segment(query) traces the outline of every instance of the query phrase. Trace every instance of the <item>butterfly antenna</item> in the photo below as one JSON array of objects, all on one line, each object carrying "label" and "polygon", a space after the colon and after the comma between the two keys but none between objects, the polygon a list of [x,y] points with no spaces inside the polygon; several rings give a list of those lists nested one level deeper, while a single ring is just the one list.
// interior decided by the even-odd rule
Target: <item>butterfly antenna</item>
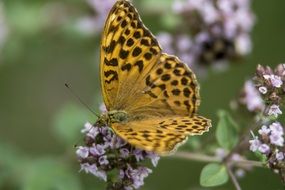
[{"label": "butterfly antenna", "polygon": [[80,98],[72,89],[69,84],[65,83],[65,86],[71,93],[76,99],[78,99],[79,102],[84,106],[92,113],[97,117],[98,117],[99,119],[100,115],[94,111]]}]

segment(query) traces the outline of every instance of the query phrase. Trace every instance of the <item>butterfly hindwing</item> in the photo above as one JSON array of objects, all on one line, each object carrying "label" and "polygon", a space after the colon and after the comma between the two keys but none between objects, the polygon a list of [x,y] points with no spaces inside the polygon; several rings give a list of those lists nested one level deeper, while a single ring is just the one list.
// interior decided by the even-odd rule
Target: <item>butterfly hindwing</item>
[{"label": "butterfly hindwing", "polygon": [[200,135],[207,131],[211,125],[209,120],[200,116],[196,115],[192,117],[177,117],[153,118],[125,123],[113,123],[112,127],[116,134],[117,134],[129,143],[136,147],[138,147],[148,151],[152,151],[157,153],[161,155],[165,155],[175,151],[178,146],[184,143],[189,135]]}]

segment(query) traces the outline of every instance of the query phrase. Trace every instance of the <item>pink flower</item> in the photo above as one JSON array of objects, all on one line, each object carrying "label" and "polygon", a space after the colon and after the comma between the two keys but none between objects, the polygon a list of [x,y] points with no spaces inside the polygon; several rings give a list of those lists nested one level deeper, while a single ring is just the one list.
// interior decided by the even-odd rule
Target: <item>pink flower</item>
[{"label": "pink flower", "polygon": [[262,154],[267,154],[270,150],[270,148],[267,144],[263,144],[258,147],[259,152],[264,153]]},{"label": "pink flower", "polygon": [[284,144],[284,140],[283,136],[282,136],[278,134],[273,133],[268,137],[270,138],[270,142],[275,145],[279,146],[283,146]]},{"label": "pink flower", "polygon": [[278,88],[280,88],[282,86],[283,82],[281,79],[281,77],[276,75],[270,74],[272,75],[263,75],[264,79],[265,79],[271,82],[272,86]]},{"label": "pink flower", "polygon": [[276,158],[279,162],[280,161],[284,160],[284,153],[283,152],[280,152],[276,153]]},{"label": "pink flower", "polygon": [[76,151],[76,153],[79,157],[83,158],[87,158],[89,154],[89,148],[81,146],[79,146]]}]

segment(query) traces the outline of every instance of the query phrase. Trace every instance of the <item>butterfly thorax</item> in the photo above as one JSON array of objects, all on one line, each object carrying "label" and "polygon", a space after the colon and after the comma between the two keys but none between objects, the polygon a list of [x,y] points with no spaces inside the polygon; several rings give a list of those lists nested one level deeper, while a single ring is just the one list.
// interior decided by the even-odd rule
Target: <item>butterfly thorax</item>
[{"label": "butterfly thorax", "polygon": [[102,114],[98,120],[101,123],[107,124],[116,123],[124,123],[128,121],[128,115],[126,111],[120,110],[113,110]]}]

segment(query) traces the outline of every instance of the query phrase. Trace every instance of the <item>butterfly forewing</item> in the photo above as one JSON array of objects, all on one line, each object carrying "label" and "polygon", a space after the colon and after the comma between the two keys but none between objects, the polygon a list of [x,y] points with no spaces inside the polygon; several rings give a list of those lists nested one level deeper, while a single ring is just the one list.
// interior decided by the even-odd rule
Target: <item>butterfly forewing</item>
[{"label": "butterfly forewing", "polygon": [[101,45],[101,84],[105,103],[108,110],[113,110],[124,109],[128,106],[132,106],[127,104],[129,102],[128,98],[132,96],[137,90],[137,82],[141,81],[157,62],[161,52],[158,42],[150,32],[143,24],[135,8],[127,1],[117,1],[116,3],[110,12],[105,25]]}]

